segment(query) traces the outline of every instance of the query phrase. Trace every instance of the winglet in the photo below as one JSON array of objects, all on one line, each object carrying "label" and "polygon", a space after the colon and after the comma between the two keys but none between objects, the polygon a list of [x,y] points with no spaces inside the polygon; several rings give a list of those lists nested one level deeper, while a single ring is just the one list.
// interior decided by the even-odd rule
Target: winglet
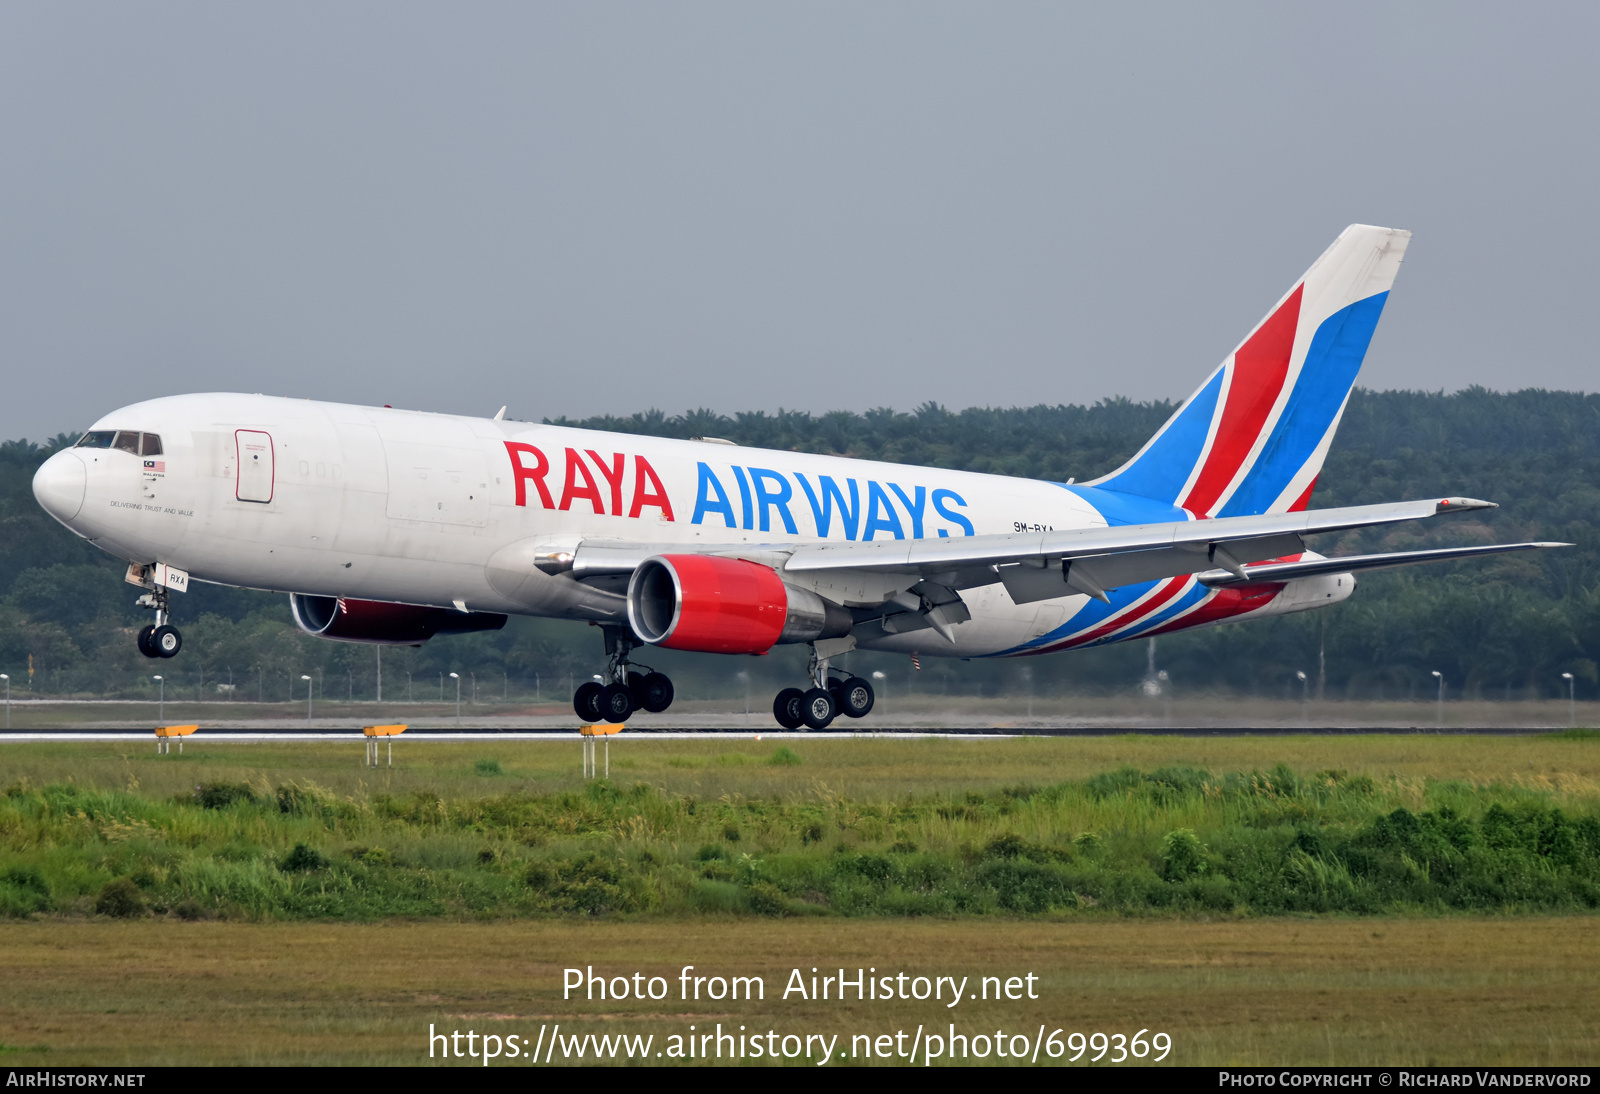
[{"label": "winglet", "polygon": [[1436,514],[1498,508],[1498,503],[1476,499],[1461,497],[1442,498],[1436,505]]}]

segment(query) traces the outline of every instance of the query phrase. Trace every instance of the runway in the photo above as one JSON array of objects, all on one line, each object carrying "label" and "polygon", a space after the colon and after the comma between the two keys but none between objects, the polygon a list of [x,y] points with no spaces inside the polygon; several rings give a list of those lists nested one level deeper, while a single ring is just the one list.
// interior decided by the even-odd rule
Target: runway
[{"label": "runway", "polygon": [[[1405,726],[1149,727],[997,727],[941,728],[889,727],[867,730],[790,731],[775,726],[730,728],[658,728],[630,727],[624,730],[626,737],[670,740],[825,739],[981,739],[1142,736],[1181,738],[1335,736],[1537,736],[1561,731],[1549,728],[1470,728]],[[266,730],[255,727],[204,727],[186,739],[190,746],[223,739],[231,743],[350,741],[363,737],[359,726]],[[534,729],[465,726],[417,728],[402,735],[406,741],[579,741],[584,739],[575,727]],[[103,728],[0,731],[0,742],[155,742],[152,727]]]}]

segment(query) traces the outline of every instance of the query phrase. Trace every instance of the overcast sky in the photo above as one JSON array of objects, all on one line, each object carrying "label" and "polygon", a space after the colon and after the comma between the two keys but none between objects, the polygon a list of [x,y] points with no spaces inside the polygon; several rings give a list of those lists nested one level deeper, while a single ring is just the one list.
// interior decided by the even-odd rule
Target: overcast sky
[{"label": "overcast sky", "polygon": [[507,403],[514,418],[662,410],[1014,405],[1185,397],[1347,223],[1361,221],[1417,233],[1360,380],[1373,388],[1597,388],[1591,314],[1600,244],[1599,4],[1435,5],[775,4],[7,3],[0,24],[0,437],[42,437],[146,396],[200,390],[240,390],[488,415]]}]

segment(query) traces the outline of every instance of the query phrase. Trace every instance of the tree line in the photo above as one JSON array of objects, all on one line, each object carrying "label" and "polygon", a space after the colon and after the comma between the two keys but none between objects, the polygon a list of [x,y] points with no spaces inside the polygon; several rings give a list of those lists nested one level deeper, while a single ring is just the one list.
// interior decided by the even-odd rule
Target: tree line
[{"label": "tree line", "polygon": [[[1571,672],[1582,695],[1596,692],[1600,633],[1600,396],[1533,389],[1504,393],[1472,388],[1455,393],[1354,390],[1312,501],[1317,508],[1456,494],[1499,501],[1500,509],[1422,523],[1322,537],[1311,545],[1326,554],[1535,539],[1570,541],[1574,548],[1364,575],[1352,599],[1331,610],[1162,637],[1158,662],[1178,691],[1298,696],[1302,671],[1333,699],[1431,696],[1437,670],[1453,695],[1492,698],[1550,697],[1562,693]],[[930,402],[911,411],[751,412],[727,416],[705,410],[552,421],[556,424],[666,437],[717,436],[748,446],[814,452],[1055,480],[1093,478],[1129,458],[1175,409],[1173,403],[1116,399],[1093,404],[951,410]],[[0,443],[0,671],[11,675],[14,694],[148,697],[155,669],[134,649],[133,634],[149,617],[132,605],[138,591],[122,582],[123,566],[49,519],[30,495],[33,470],[77,435],[63,433],[43,442]],[[277,700],[304,699],[303,674],[328,698],[372,699],[377,689],[378,655],[372,647],[320,641],[294,628],[285,597],[194,583],[178,603],[186,650],[176,661],[158,663],[171,696]],[[419,649],[389,649],[382,654],[385,699],[454,699],[453,671],[464,681],[463,698],[564,698],[603,663],[599,634],[581,624],[513,618],[503,631],[436,639]],[[958,662],[924,656],[915,672],[904,657],[853,653],[852,669],[885,671],[890,687],[951,694],[1130,692],[1147,672],[1143,642],[1024,661]],[[754,710],[800,671],[801,650],[784,649],[731,666],[725,658],[649,650],[686,697],[735,699],[749,690]]]}]

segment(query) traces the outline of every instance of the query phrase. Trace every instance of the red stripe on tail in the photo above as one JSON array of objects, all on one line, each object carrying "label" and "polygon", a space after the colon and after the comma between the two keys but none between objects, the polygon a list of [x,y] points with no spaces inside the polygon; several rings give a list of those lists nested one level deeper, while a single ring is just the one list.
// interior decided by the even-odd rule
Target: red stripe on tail
[{"label": "red stripe on tail", "polygon": [[1250,452],[1283,388],[1293,347],[1304,284],[1300,284],[1286,300],[1235,353],[1230,386],[1213,445],[1202,471],[1181,506],[1200,516],[1208,516]]}]

